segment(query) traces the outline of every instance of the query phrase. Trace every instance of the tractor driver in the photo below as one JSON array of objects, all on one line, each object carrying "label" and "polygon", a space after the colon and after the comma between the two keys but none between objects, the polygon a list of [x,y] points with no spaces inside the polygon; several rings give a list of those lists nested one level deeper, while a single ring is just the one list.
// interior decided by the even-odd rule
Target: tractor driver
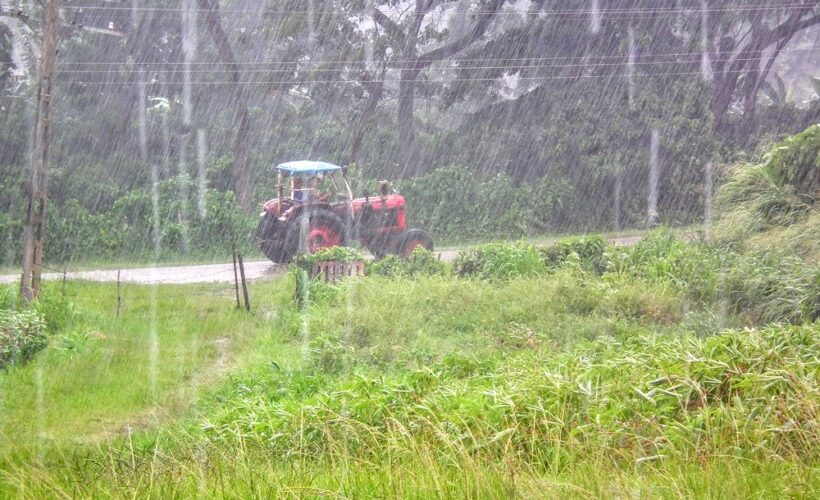
[{"label": "tractor driver", "polygon": [[293,177],[292,188],[292,198],[296,203],[302,202],[303,198],[303,179],[300,177]]},{"label": "tractor driver", "polygon": [[305,192],[304,201],[307,203],[324,203],[330,198],[331,194],[320,192],[319,188],[325,176],[320,172],[308,179],[308,186]]}]

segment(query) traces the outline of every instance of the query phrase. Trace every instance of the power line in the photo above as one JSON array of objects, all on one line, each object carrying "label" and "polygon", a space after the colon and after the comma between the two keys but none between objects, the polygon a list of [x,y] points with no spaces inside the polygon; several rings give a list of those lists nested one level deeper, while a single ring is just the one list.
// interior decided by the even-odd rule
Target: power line
[{"label": "power line", "polygon": [[[618,62],[587,62],[571,64],[518,64],[479,66],[455,66],[441,69],[456,70],[474,70],[529,69],[572,68],[581,67],[586,68],[642,66],[676,64],[700,64],[700,59],[685,60],[641,61],[631,63],[622,61]],[[113,69],[69,70],[61,70],[59,74],[129,74],[145,72],[152,74],[176,74],[181,73],[210,74],[231,73],[235,71],[227,69],[193,70],[187,68],[154,70],[134,69],[120,70]],[[295,69],[239,69],[240,73],[248,74],[265,73],[294,73]],[[769,60],[769,56],[721,59],[712,59],[712,62],[723,62],[742,61],[751,62]],[[347,68],[329,68],[307,69],[302,68],[298,71],[317,73],[334,73],[347,70]],[[402,68],[393,68],[399,70]]]},{"label": "power line", "polygon": [[[488,15],[533,16],[537,17],[552,16],[563,17],[585,15],[583,19],[594,14],[603,16],[612,15],[688,13],[692,12],[701,13],[752,12],[782,10],[801,10],[811,6],[801,3],[790,3],[765,4],[742,7],[713,7],[701,8],[696,6],[686,7],[639,8],[581,9],[512,11],[508,10],[504,11],[475,10],[469,11],[444,11],[445,14],[461,16],[476,15]],[[210,10],[201,8],[188,9],[172,7],[77,6],[72,5],[61,7],[66,10],[116,12],[181,12],[204,13]],[[258,16],[264,14],[288,16],[295,15],[313,16],[336,13],[331,10],[256,10],[218,10],[220,14],[227,15]],[[372,11],[351,12],[351,17],[369,17]],[[0,9],[11,10],[11,6],[0,6]]]},{"label": "power line", "polygon": [[[285,80],[277,81],[271,80],[245,81],[239,82],[244,85],[249,84],[285,85],[296,86],[317,83],[378,83],[382,80],[353,80],[349,79],[323,80],[305,79],[307,80]],[[561,75],[530,77],[518,77],[518,80],[546,80],[603,79],[622,78],[624,74],[612,74],[610,75]],[[460,82],[483,81],[497,81],[499,78],[441,78],[437,79],[414,80],[410,79],[388,79],[387,82],[417,82],[421,83],[434,82]],[[156,82],[136,81],[62,81],[61,83],[76,85],[132,85],[141,84],[150,85]],[[637,73],[633,76],[646,77],[701,75],[702,71],[692,72],[652,73]],[[193,85],[234,85],[235,81],[199,81],[197,82],[189,82]],[[184,82],[162,82],[173,85],[182,85]],[[727,71],[723,74],[743,73],[745,71]]]},{"label": "power line", "polygon": [[[743,7],[708,7],[704,9],[696,7],[630,8],[543,10],[513,11],[494,11],[484,10],[450,11],[445,13],[452,15],[483,15],[487,14],[504,15],[561,15],[598,14],[602,15],[611,14],[671,13],[682,12],[732,12],[761,11],[787,9],[803,9],[809,6],[805,4],[789,2],[764,5],[758,5]],[[118,11],[159,12],[210,12],[210,10],[197,8],[189,9],[174,7],[131,7],[109,6],[64,6],[63,9],[80,10]],[[284,15],[317,15],[333,13],[333,10],[223,10],[219,9],[219,14],[228,14],[257,15],[261,14]],[[370,15],[370,11],[361,11],[352,14],[366,16]]]},{"label": "power line", "polygon": [[[154,66],[192,66],[205,65],[212,66],[218,63],[212,61],[184,62],[165,62],[133,63],[122,61],[88,61],[82,62],[61,63],[65,65],[74,66],[85,66],[96,65],[100,66],[131,65],[147,68]],[[459,63],[466,62],[485,62],[563,60],[579,60],[589,57],[584,55],[576,56],[553,56],[535,57],[501,58],[490,57],[469,59],[465,58],[447,59],[441,62]],[[253,61],[237,62],[237,66],[254,65],[303,64],[324,65],[328,64],[349,65],[359,64],[367,61],[354,60],[332,61],[291,60],[289,61]],[[640,58],[657,57],[691,56],[698,57],[703,55],[702,51],[692,52],[662,53],[654,54],[642,54]],[[820,46],[810,48],[803,48],[783,49],[781,53],[820,51]],[[395,65],[415,63],[415,60],[406,59],[402,60],[384,61],[390,65]],[[621,59],[627,54],[617,54],[609,55],[594,56],[599,59]],[[709,52],[710,56],[730,56],[736,53],[731,51]]]}]

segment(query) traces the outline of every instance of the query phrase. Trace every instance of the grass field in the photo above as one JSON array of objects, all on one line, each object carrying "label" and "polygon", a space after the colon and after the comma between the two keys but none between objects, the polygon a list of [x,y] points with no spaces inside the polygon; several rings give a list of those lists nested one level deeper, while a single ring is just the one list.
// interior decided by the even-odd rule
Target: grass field
[{"label": "grass field", "polygon": [[[114,284],[69,283],[65,300],[48,312],[61,325],[45,349],[29,363],[0,373],[0,497],[250,497],[555,498],[578,497],[816,498],[820,492],[818,441],[820,323],[812,319],[811,277],[800,267],[766,269],[750,256],[728,278],[714,275],[712,250],[661,237],[611,255],[610,271],[596,274],[575,257],[554,268],[513,266],[518,274],[484,278],[454,276],[452,270],[408,277],[371,277],[334,286],[312,283],[305,310],[295,305],[295,277],[251,284],[252,313],[234,310],[232,290],[214,286],[125,287],[119,318]],[[761,292],[766,272],[791,285]],[[522,252],[494,249],[493,259],[515,258]],[[741,287],[742,276],[746,265],[756,282]],[[759,318],[791,317],[794,326]],[[731,301],[712,292],[721,286],[732,293]]]},{"label": "grass field", "polygon": [[[262,317],[242,314],[231,307],[233,297],[223,289],[205,286],[193,287],[161,286],[156,288],[129,286],[124,287],[121,317],[116,317],[117,294],[115,285],[69,283],[66,293],[72,303],[65,328],[33,362],[0,375],[0,453],[4,456],[30,453],[33,448],[43,449],[70,443],[104,440],[122,433],[129,427],[138,429],[154,425],[180,413],[197,400],[200,391],[216,383],[238,364],[245,362],[264,347],[275,348],[275,337],[271,328],[265,328]],[[45,294],[58,292],[46,288]]]}]

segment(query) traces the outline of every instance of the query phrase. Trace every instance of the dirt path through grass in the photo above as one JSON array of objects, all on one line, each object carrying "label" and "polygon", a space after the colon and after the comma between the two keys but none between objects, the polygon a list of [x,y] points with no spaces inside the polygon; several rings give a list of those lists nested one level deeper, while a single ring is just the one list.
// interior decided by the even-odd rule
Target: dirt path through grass
[{"label": "dirt path through grass", "polygon": [[[274,324],[263,319],[265,308],[276,302],[263,290],[254,290],[258,314],[236,310],[231,300],[211,285],[177,286],[162,285],[156,292],[150,287],[128,285],[128,298],[118,319],[108,299],[116,293],[114,284],[70,282],[67,289],[81,314],[71,326],[50,340],[49,347],[28,364],[0,374],[0,465],[9,454],[30,454],[43,447],[65,442],[88,443],[126,434],[131,430],[142,429],[181,415],[190,410],[207,389],[244,364],[255,363],[259,356],[273,356],[280,363],[296,349],[284,345],[274,333]],[[150,305],[156,296],[155,313]]]}]

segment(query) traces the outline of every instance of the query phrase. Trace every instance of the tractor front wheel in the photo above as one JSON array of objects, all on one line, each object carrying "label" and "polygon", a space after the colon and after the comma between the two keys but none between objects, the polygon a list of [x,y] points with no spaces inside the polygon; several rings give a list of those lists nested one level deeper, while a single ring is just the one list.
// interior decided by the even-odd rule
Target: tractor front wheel
[{"label": "tractor front wheel", "polygon": [[273,214],[267,213],[260,221],[257,227],[256,236],[257,243],[260,249],[268,259],[276,263],[285,263],[289,258],[284,247],[284,242],[283,225]]},{"label": "tractor front wheel", "polygon": [[433,251],[433,241],[430,235],[426,232],[420,229],[410,229],[400,236],[396,249],[396,253],[400,256],[406,259],[409,258],[417,247],[421,247],[431,252]]}]

